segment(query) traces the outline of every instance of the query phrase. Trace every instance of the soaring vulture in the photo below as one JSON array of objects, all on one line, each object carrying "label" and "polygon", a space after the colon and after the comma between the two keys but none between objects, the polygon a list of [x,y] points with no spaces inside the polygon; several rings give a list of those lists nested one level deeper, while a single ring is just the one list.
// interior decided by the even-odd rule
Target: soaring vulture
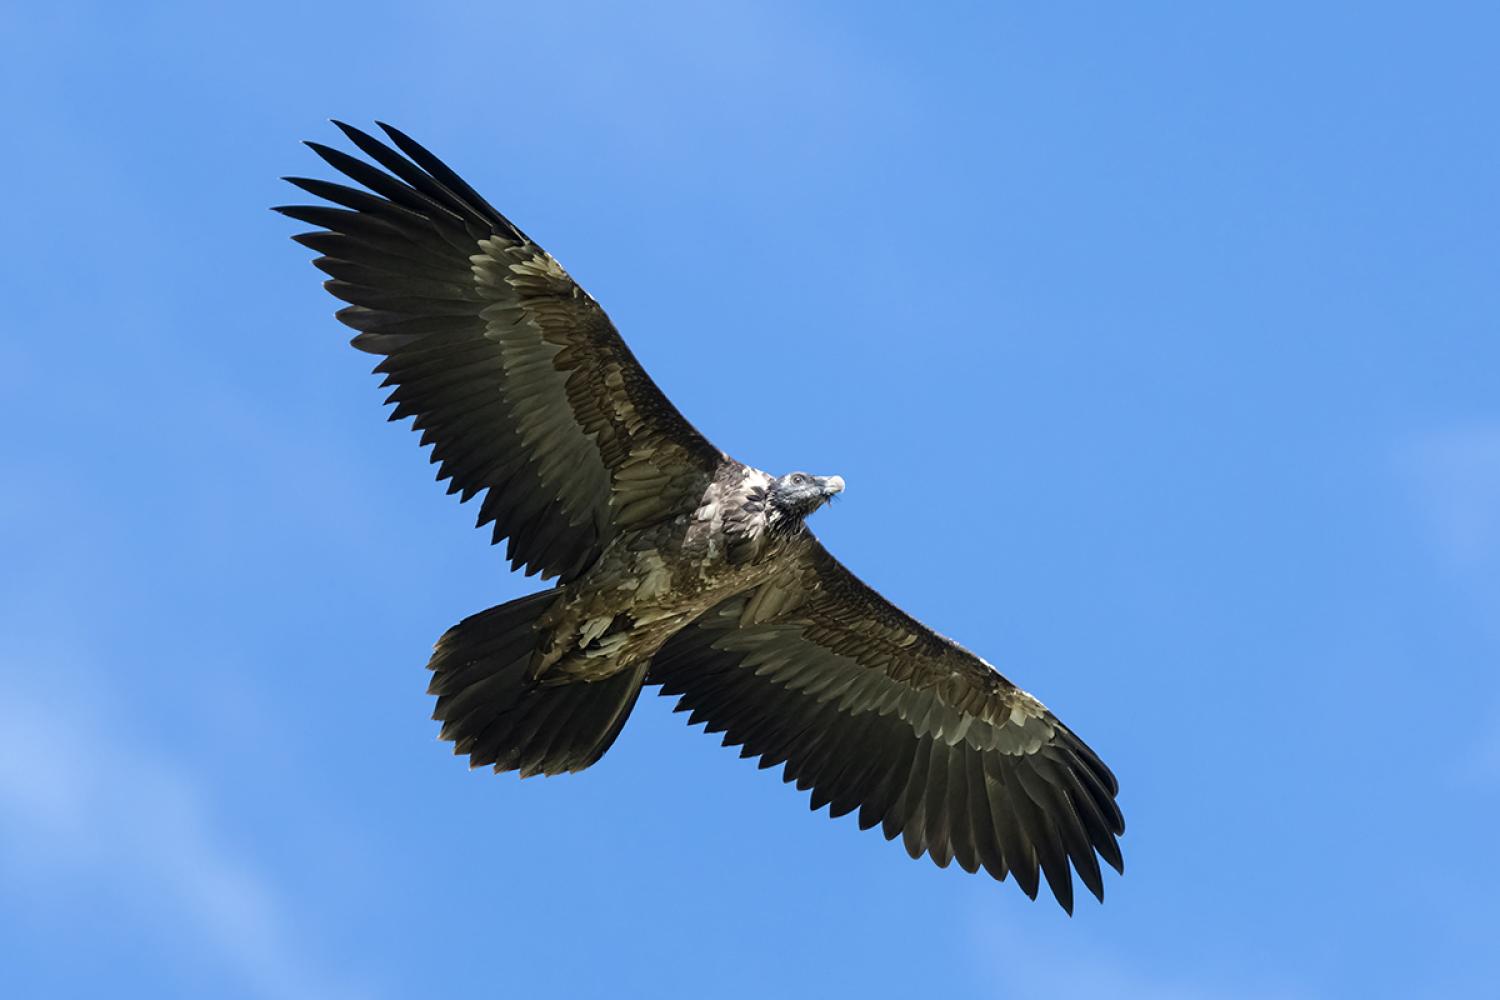
[{"label": "soaring vulture", "polygon": [[603,756],[621,730],[644,684],[656,685],[696,722],[811,793],[811,805],[901,838],[909,855],[1013,880],[1033,899],[1043,877],[1060,904],[1071,913],[1073,870],[1096,897],[1104,897],[1099,858],[1122,871],[1116,778],[1089,747],[1039,702],[977,656],[914,620],[860,581],[821,546],[804,521],[844,487],[843,479],[795,472],[777,477],[735,461],[708,442],[654,385],[597,303],[542,249],[433,154],[395,128],[381,125],[388,142],[341,123],[337,126],[368,161],[314,142],[311,149],[360,188],[315,179],[287,179],[325,204],[277,209],[316,229],[293,238],[314,251],[357,349],[377,355],[395,420],[412,416],[442,480],[465,501],[482,495],[477,514],[516,568],[558,580],[556,587],[474,614],[440,637],[429,665],[441,735],[472,763],[526,776],[583,770]]}]

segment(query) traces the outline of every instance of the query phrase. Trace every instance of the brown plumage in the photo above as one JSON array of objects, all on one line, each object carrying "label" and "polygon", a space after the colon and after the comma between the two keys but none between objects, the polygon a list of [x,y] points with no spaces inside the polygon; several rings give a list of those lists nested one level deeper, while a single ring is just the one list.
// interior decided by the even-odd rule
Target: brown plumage
[{"label": "brown plumage", "polygon": [[1034,899],[1042,878],[1071,913],[1073,872],[1102,900],[1100,858],[1121,871],[1116,780],[1095,754],[1043,706],[978,657],[915,621],[859,581],[821,547],[804,520],[844,486],[838,477],[768,474],[733,461],[706,441],[651,382],[597,303],[547,254],[426,149],[384,124],[391,145],[341,123],[345,136],[376,165],[312,142],[324,161],[366,190],[301,177],[288,180],[328,204],[277,209],[319,229],[294,238],[314,250],[359,349],[378,355],[396,419],[411,416],[451,492],[480,500],[479,515],[517,568],[559,579],[558,586],[466,618],[440,639],[429,666],[443,735],[474,765],[529,775],[581,770],[600,758],[620,731],[644,684],[657,684],[697,721],[811,793],[812,804],[900,838],[910,854],[1014,879]]}]

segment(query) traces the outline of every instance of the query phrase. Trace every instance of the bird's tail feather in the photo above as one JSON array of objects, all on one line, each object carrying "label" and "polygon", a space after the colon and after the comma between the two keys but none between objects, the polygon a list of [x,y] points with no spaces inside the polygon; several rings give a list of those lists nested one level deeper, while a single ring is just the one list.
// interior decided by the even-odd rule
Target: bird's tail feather
[{"label": "bird's tail feather", "polygon": [[454,753],[469,756],[471,767],[493,765],[496,771],[518,770],[523,777],[583,770],[598,760],[612,744],[637,700],[647,664],[600,681],[539,685],[529,675],[529,666],[539,638],[534,622],[556,596],[556,591],[545,591],[500,605],[466,618],[442,636],[428,665],[433,674],[428,693],[438,695],[434,718],[443,722],[440,738],[454,742]]}]

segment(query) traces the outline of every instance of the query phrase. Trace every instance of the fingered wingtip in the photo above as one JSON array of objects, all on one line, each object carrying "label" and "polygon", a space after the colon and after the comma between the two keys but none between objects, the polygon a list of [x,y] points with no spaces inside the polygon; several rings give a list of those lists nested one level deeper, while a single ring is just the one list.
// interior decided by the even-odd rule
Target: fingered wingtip
[{"label": "fingered wingtip", "polygon": [[336,119],[330,119],[333,125],[340,130],[342,134],[351,140],[357,143],[361,140],[368,140],[371,138],[368,133],[358,127]]}]

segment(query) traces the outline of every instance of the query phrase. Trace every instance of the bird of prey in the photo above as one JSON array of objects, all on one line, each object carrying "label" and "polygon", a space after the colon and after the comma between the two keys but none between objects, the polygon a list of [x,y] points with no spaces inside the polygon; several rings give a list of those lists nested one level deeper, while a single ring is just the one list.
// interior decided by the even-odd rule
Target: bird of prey
[{"label": "bird of prey", "polygon": [[324,204],[276,209],[317,229],[293,238],[314,251],[357,349],[377,355],[395,421],[410,416],[450,492],[472,500],[514,567],[558,581],[555,587],[473,614],[440,637],[429,665],[441,736],[472,764],[527,775],[580,771],[598,761],[618,736],[644,684],[657,686],[697,723],[811,794],[811,804],[903,840],[908,854],[1014,881],[1034,899],[1042,877],[1068,913],[1074,904],[1071,871],[1102,901],[1101,858],[1120,872],[1123,823],[1114,776],[1090,748],[1038,701],[973,653],[922,625],[861,582],[818,543],[805,521],[845,487],[840,476],[773,475],[733,460],[703,437],[650,380],[602,309],[555,260],[432,153],[395,128],[381,124],[386,139],[335,122],[366,160],[315,142],[309,148],[358,187],[307,178],[286,179]]}]

